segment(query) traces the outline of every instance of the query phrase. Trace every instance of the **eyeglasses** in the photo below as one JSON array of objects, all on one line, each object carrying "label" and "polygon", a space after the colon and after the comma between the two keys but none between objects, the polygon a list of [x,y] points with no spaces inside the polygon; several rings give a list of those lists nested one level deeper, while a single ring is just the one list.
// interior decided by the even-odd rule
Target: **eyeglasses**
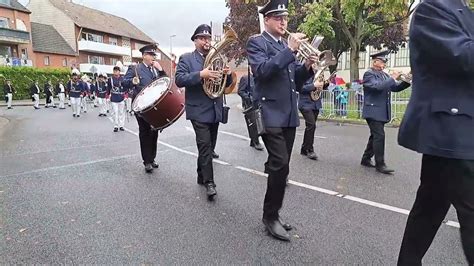
[{"label": "eyeglasses", "polygon": [[288,16],[271,16],[271,19],[277,21],[281,22],[286,21],[288,21]]}]

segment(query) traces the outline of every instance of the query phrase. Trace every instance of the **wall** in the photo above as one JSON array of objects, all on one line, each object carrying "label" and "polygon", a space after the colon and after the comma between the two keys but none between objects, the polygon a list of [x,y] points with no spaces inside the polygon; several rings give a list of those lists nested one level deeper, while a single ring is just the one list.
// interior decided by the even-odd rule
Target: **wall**
[{"label": "wall", "polygon": [[[34,66],[38,68],[60,68],[64,67],[63,64],[63,59],[66,58],[67,60],[67,66],[68,68],[72,66],[73,64],[77,63],[77,58],[73,56],[63,55],[44,53],[36,52],[34,56],[34,62],[35,62]],[[48,66],[44,65],[44,58],[45,56],[49,56],[50,60],[50,65]]]}]

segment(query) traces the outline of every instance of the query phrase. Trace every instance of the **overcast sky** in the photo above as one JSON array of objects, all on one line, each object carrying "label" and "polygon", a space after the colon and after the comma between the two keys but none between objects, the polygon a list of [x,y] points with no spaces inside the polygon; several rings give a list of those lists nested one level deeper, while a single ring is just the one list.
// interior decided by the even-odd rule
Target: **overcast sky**
[{"label": "overcast sky", "polygon": [[[225,0],[73,0],[74,3],[80,4],[125,18],[131,22],[155,40],[159,42],[162,50],[169,52],[170,48],[170,35],[176,34],[172,41],[173,47],[173,52],[180,54],[194,48],[194,46],[190,39],[190,37],[198,25],[205,23],[222,23],[228,14],[228,10],[225,5]],[[19,0],[22,4],[27,5],[29,0]]]}]

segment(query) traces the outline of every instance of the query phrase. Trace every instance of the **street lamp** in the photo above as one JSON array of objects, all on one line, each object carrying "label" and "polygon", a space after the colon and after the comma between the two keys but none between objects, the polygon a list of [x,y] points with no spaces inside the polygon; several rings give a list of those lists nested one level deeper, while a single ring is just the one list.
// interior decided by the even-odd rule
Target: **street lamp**
[{"label": "street lamp", "polygon": [[172,80],[173,78],[173,63],[172,58],[173,58],[172,54],[173,56],[172,49],[172,38],[176,37],[176,34],[172,34],[174,35],[170,35],[170,68],[171,74],[170,76]]}]

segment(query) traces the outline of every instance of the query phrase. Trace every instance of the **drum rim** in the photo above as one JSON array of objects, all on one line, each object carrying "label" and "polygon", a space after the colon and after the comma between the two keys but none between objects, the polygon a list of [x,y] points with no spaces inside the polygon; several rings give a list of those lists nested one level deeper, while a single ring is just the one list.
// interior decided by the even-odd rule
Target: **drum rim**
[{"label": "drum rim", "polygon": [[167,77],[162,77],[160,78],[155,80],[151,83],[142,89],[137,95],[132,103],[132,111],[133,109],[134,103],[137,98],[138,98],[141,93],[151,85],[155,83],[158,83],[159,80],[164,79],[169,79],[169,83],[168,87],[164,91],[161,97],[157,100],[160,100],[142,110],[138,111],[133,111],[137,113],[142,113],[148,111],[152,108],[153,108],[160,103],[163,99],[162,99],[165,94],[168,94],[168,92],[170,89],[172,85],[171,80],[171,78]]},{"label": "drum rim", "polygon": [[[170,126],[176,122],[183,114],[185,112],[185,108],[183,107],[179,114],[164,126],[157,128],[156,128],[152,126],[154,128],[152,129],[158,130],[162,130]],[[149,124],[151,125],[150,122]]]}]

